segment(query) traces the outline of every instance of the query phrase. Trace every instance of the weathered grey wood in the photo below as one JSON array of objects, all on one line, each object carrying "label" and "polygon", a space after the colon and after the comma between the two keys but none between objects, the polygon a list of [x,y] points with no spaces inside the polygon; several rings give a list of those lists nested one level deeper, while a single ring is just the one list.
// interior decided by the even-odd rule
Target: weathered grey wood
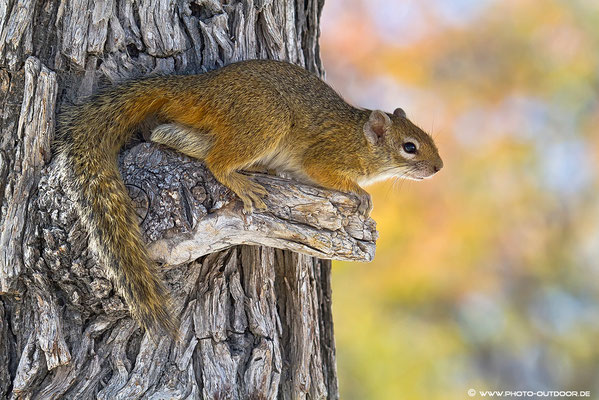
[{"label": "weathered grey wood", "polygon": [[270,194],[265,199],[269,211],[245,214],[240,201],[229,191],[224,191],[209,174],[202,163],[146,143],[126,152],[123,158],[123,175],[138,206],[138,212],[146,232],[152,232],[150,250],[153,258],[164,263],[177,265],[195,260],[201,256],[241,244],[263,245],[296,251],[321,258],[360,261],[370,261],[374,256],[376,233],[374,221],[358,212],[359,199],[342,193],[324,190],[285,179],[267,175],[252,173],[253,179],[264,185]]},{"label": "weathered grey wood", "polygon": [[[42,65],[38,59],[31,57],[25,62],[24,69],[25,76],[22,102],[15,133],[19,145],[14,152],[15,157],[12,161],[12,174],[4,190],[3,213],[3,223],[0,235],[0,292],[10,292],[15,290],[16,281],[23,270],[27,249],[24,245],[27,210],[32,192],[39,178],[40,171],[50,155],[50,142],[54,129],[54,108],[57,89],[56,74]],[[7,163],[4,159],[2,164]]]},{"label": "weathered grey wood", "polygon": [[0,0],[0,324],[0,398],[129,399],[141,398],[280,399],[338,398],[331,310],[330,262],[321,258],[368,260],[373,256],[376,233],[373,221],[357,212],[357,200],[353,196],[322,190],[283,178],[251,173],[269,189],[268,212],[243,215],[239,201],[225,188],[218,184],[200,162],[151,144],[135,144],[121,154],[121,169],[138,209],[142,228],[155,258],[165,263],[164,275],[181,322],[181,340],[175,344],[167,338],[151,338],[139,330],[87,244],[87,236],[50,154],[55,112],[63,102],[78,103],[104,85],[154,73],[198,73],[242,59],[267,58],[289,60],[322,75],[318,49],[318,24],[322,0],[231,0],[222,2],[214,0],[95,0]]}]

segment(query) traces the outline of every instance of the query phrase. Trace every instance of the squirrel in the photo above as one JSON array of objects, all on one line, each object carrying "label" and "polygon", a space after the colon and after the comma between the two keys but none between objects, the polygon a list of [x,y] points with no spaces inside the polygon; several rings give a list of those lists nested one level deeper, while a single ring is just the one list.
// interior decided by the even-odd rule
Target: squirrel
[{"label": "squirrel", "polygon": [[127,304],[133,317],[150,333],[164,331],[174,337],[178,334],[177,321],[170,309],[169,294],[143,244],[136,215],[117,167],[117,154],[134,134],[136,128],[149,118],[156,118],[164,123],[151,131],[150,140],[202,160],[218,181],[231,190],[242,200],[245,212],[267,209],[262,199],[267,194],[265,188],[238,171],[255,166],[288,172],[295,178],[330,189],[353,193],[360,199],[360,211],[368,213],[372,207],[368,193],[361,186],[389,177],[398,177],[418,180],[430,177],[441,169],[443,164],[432,138],[408,119],[400,107],[392,113],[356,108],[350,105],[317,76],[298,66],[280,61],[253,60],[234,63],[204,74],[154,77],[129,82],[100,94],[81,106],[70,106],[60,113],[56,142],[59,161],[66,171],[67,187],[75,197],[80,217],[90,236],[90,243]]}]

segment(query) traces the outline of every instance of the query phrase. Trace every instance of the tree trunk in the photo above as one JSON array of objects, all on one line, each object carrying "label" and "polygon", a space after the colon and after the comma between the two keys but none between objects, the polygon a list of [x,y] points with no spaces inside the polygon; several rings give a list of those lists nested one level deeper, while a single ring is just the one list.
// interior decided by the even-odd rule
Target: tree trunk
[{"label": "tree trunk", "polygon": [[138,328],[90,249],[71,200],[64,194],[62,176],[50,158],[55,116],[62,102],[79,104],[100,86],[150,74],[201,73],[242,59],[267,58],[291,61],[322,75],[318,46],[319,18],[323,0],[169,0],[0,0],[0,74],[2,119],[0,137],[0,399],[138,399],[282,399],[338,397],[331,309],[330,261],[324,259],[370,260],[374,255],[375,223],[357,211],[358,200],[352,196],[302,185],[280,177],[253,173],[269,191],[267,212],[244,216],[241,203],[225,188],[219,185],[200,162],[139,140],[121,153],[121,172],[138,210],[141,226],[153,257],[164,264],[164,279],[172,293],[181,322],[181,340],[176,343],[165,337],[152,340]]}]

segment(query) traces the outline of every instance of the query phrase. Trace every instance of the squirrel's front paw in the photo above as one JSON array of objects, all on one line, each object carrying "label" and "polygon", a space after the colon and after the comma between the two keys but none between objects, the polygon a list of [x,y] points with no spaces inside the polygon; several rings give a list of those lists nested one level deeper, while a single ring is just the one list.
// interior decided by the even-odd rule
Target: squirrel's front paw
[{"label": "squirrel's front paw", "polygon": [[360,203],[358,207],[358,211],[362,214],[366,216],[368,216],[372,210],[373,206],[372,200],[370,195],[366,192],[365,191],[361,193],[356,194]]}]

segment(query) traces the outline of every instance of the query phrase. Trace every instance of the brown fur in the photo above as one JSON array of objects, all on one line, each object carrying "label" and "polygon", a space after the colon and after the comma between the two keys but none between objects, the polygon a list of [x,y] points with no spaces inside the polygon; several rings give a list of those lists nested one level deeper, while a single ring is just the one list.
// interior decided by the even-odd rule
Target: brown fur
[{"label": "brown fur", "polygon": [[[266,192],[262,187],[237,171],[258,165],[287,170],[300,178],[325,187],[359,194],[367,211],[370,207],[368,195],[357,183],[389,175],[403,175],[417,179],[430,176],[441,168],[442,163],[432,139],[397,110],[394,114],[358,109],[349,105],[326,84],[302,68],[282,62],[253,60],[234,64],[202,75],[158,77],[128,83],[96,97],[85,105],[68,109],[60,117],[58,149],[81,207],[80,213],[91,234],[92,241],[136,319],[145,327],[154,329],[159,326],[174,335],[177,326],[168,305],[168,295],[141,240],[137,221],[116,165],[116,154],[130,137],[135,127],[151,116],[170,123],[159,127],[150,136],[153,141],[165,144],[193,157],[202,158],[217,179],[236,193],[243,201],[246,209],[265,208],[262,197]],[[403,156],[401,148],[407,137],[419,143],[418,153],[409,159]]]}]

